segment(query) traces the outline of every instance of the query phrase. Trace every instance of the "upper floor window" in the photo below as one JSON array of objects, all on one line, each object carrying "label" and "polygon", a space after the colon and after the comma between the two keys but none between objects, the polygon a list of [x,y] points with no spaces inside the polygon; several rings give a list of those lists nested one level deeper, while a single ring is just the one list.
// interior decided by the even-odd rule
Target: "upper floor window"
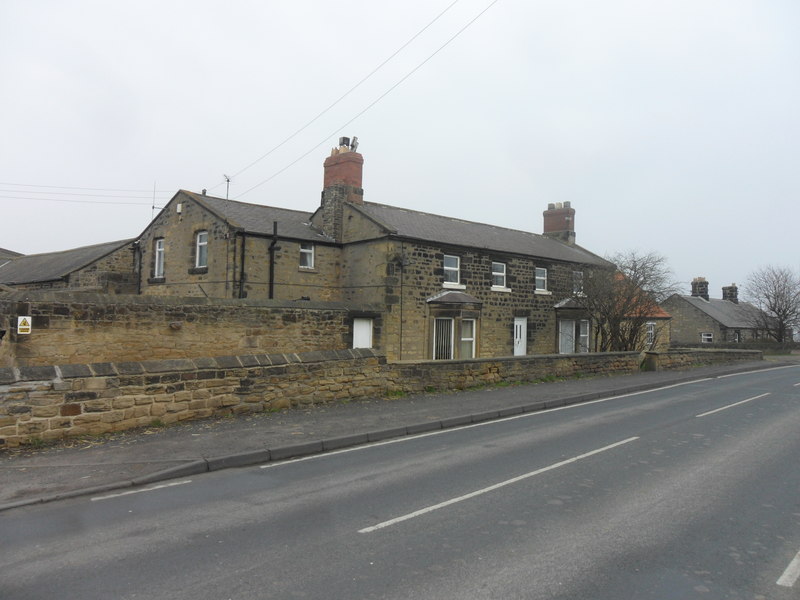
[{"label": "upper floor window", "polygon": [[582,271],[573,271],[573,295],[582,295],[584,290],[584,275]]},{"label": "upper floor window", "polygon": [[310,242],[300,242],[300,268],[314,269],[314,244]]},{"label": "upper floor window", "polygon": [[701,333],[701,343],[713,343],[713,333]]},{"label": "upper floor window", "polygon": [[537,267],[535,270],[535,290],[538,292],[546,292],[548,288],[547,277],[548,273],[546,268]]},{"label": "upper floor window", "polygon": [[165,270],[165,253],[164,238],[157,238],[154,242],[154,257],[153,278],[163,278]]},{"label": "upper floor window", "polygon": [[648,349],[652,347],[655,341],[656,337],[656,322],[646,322],[646,338],[645,342]]},{"label": "upper floor window", "polygon": [[498,262],[491,262],[492,276],[492,287],[501,288],[506,288],[506,264]]},{"label": "upper floor window", "polygon": [[203,268],[208,266],[208,231],[199,231],[196,235],[195,260],[195,268]]},{"label": "upper floor window", "polygon": [[452,255],[444,255],[444,284],[459,285],[460,283],[460,257]]}]

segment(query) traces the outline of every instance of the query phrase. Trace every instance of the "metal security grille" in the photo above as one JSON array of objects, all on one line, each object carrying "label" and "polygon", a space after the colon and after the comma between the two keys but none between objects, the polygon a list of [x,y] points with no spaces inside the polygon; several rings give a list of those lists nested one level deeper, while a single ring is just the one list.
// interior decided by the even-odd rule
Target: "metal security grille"
[{"label": "metal security grille", "polygon": [[434,324],[433,358],[437,360],[442,359],[447,360],[453,358],[453,319],[449,318],[436,318]]}]

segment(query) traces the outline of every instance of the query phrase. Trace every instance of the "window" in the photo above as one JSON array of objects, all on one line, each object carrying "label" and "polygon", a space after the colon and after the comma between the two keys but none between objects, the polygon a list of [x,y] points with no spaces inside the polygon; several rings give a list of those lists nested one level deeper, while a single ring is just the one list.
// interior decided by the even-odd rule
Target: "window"
[{"label": "window", "polygon": [[456,286],[460,285],[460,257],[452,255],[444,255],[443,263],[444,267],[444,286]]},{"label": "window", "polygon": [[701,343],[713,343],[713,333],[701,333],[700,335],[701,339]]},{"label": "window", "polygon": [[208,266],[208,231],[199,231],[196,235],[195,262],[195,268],[204,268]]},{"label": "window", "polygon": [[559,322],[559,353],[565,354],[578,353],[585,353],[589,352],[589,320],[560,319]]},{"label": "window", "polygon": [[589,320],[580,320],[578,324],[578,343],[577,352],[584,353],[589,353]]},{"label": "window", "polygon": [[492,275],[492,287],[494,288],[507,289],[506,282],[506,263],[493,262],[491,263]]},{"label": "window", "polygon": [[741,341],[741,331],[739,330],[735,330],[734,333],[733,337],[733,341],[736,343],[740,343]]},{"label": "window", "polygon": [[165,271],[165,255],[164,238],[157,238],[154,242],[154,257],[153,278],[163,278]]},{"label": "window", "polygon": [[313,269],[314,267],[314,244],[310,242],[300,242],[300,268]]},{"label": "window", "polygon": [[583,275],[584,275],[582,271],[573,271],[573,295],[583,295]]},{"label": "window", "polygon": [[475,319],[462,319],[461,324],[460,359],[475,358]]},{"label": "window", "polygon": [[651,348],[655,342],[656,336],[656,322],[646,322],[646,347]]},{"label": "window", "polygon": [[453,318],[435,318],[434,325],[433,356],[434,360],[448,360],[453,358]]},{"label": "window", "polygon": [[535,291],[539,293],[545,293],[547,290],[547,269],[537,267],[535,270]]}]

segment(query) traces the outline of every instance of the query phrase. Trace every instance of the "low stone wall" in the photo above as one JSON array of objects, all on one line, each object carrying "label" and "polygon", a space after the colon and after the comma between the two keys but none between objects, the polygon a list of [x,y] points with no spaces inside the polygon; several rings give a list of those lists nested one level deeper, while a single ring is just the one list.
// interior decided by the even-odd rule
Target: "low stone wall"
[{"label": "low stone wall", "polygon": [[759,361],[763,359],[763,353],[759,350],[697,349],[686,348],[682,349],[671,349],[667,352],[646,352],[643,366],[645,370],[659,371],[664,370],[682,370],[695,367],[746,361]]},{"label": "low stone wall", "polygon": [[[53,440],[71,436],[97,434],[218,415],[273,410],[334,401],[346,398],[380,397],[393,392],[411,393],[465,389],[489,384],[543,381],[564,377],[634,373],[640,369],[640,354],[633,352],[600,354],[544,355],[458,361],[388,362],[375,350],[334,350],[291,354],[266,354],[188,359],[0,368],[0,448],[13,447],[36,440]],[[659,356],[669,368],[759,359],[761,354],[735,351],[683,351],[674,357]]]}]

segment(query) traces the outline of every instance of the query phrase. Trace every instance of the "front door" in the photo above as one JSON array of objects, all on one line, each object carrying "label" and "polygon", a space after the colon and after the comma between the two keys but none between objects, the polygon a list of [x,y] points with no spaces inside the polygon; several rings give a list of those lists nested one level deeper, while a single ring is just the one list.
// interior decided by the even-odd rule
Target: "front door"
[{"label": "front door", "polygon": [[523,317],[514,317],[513,344],[513,352],[514,356],[522,356],[526,355],[527,347],[527,318]]}]

